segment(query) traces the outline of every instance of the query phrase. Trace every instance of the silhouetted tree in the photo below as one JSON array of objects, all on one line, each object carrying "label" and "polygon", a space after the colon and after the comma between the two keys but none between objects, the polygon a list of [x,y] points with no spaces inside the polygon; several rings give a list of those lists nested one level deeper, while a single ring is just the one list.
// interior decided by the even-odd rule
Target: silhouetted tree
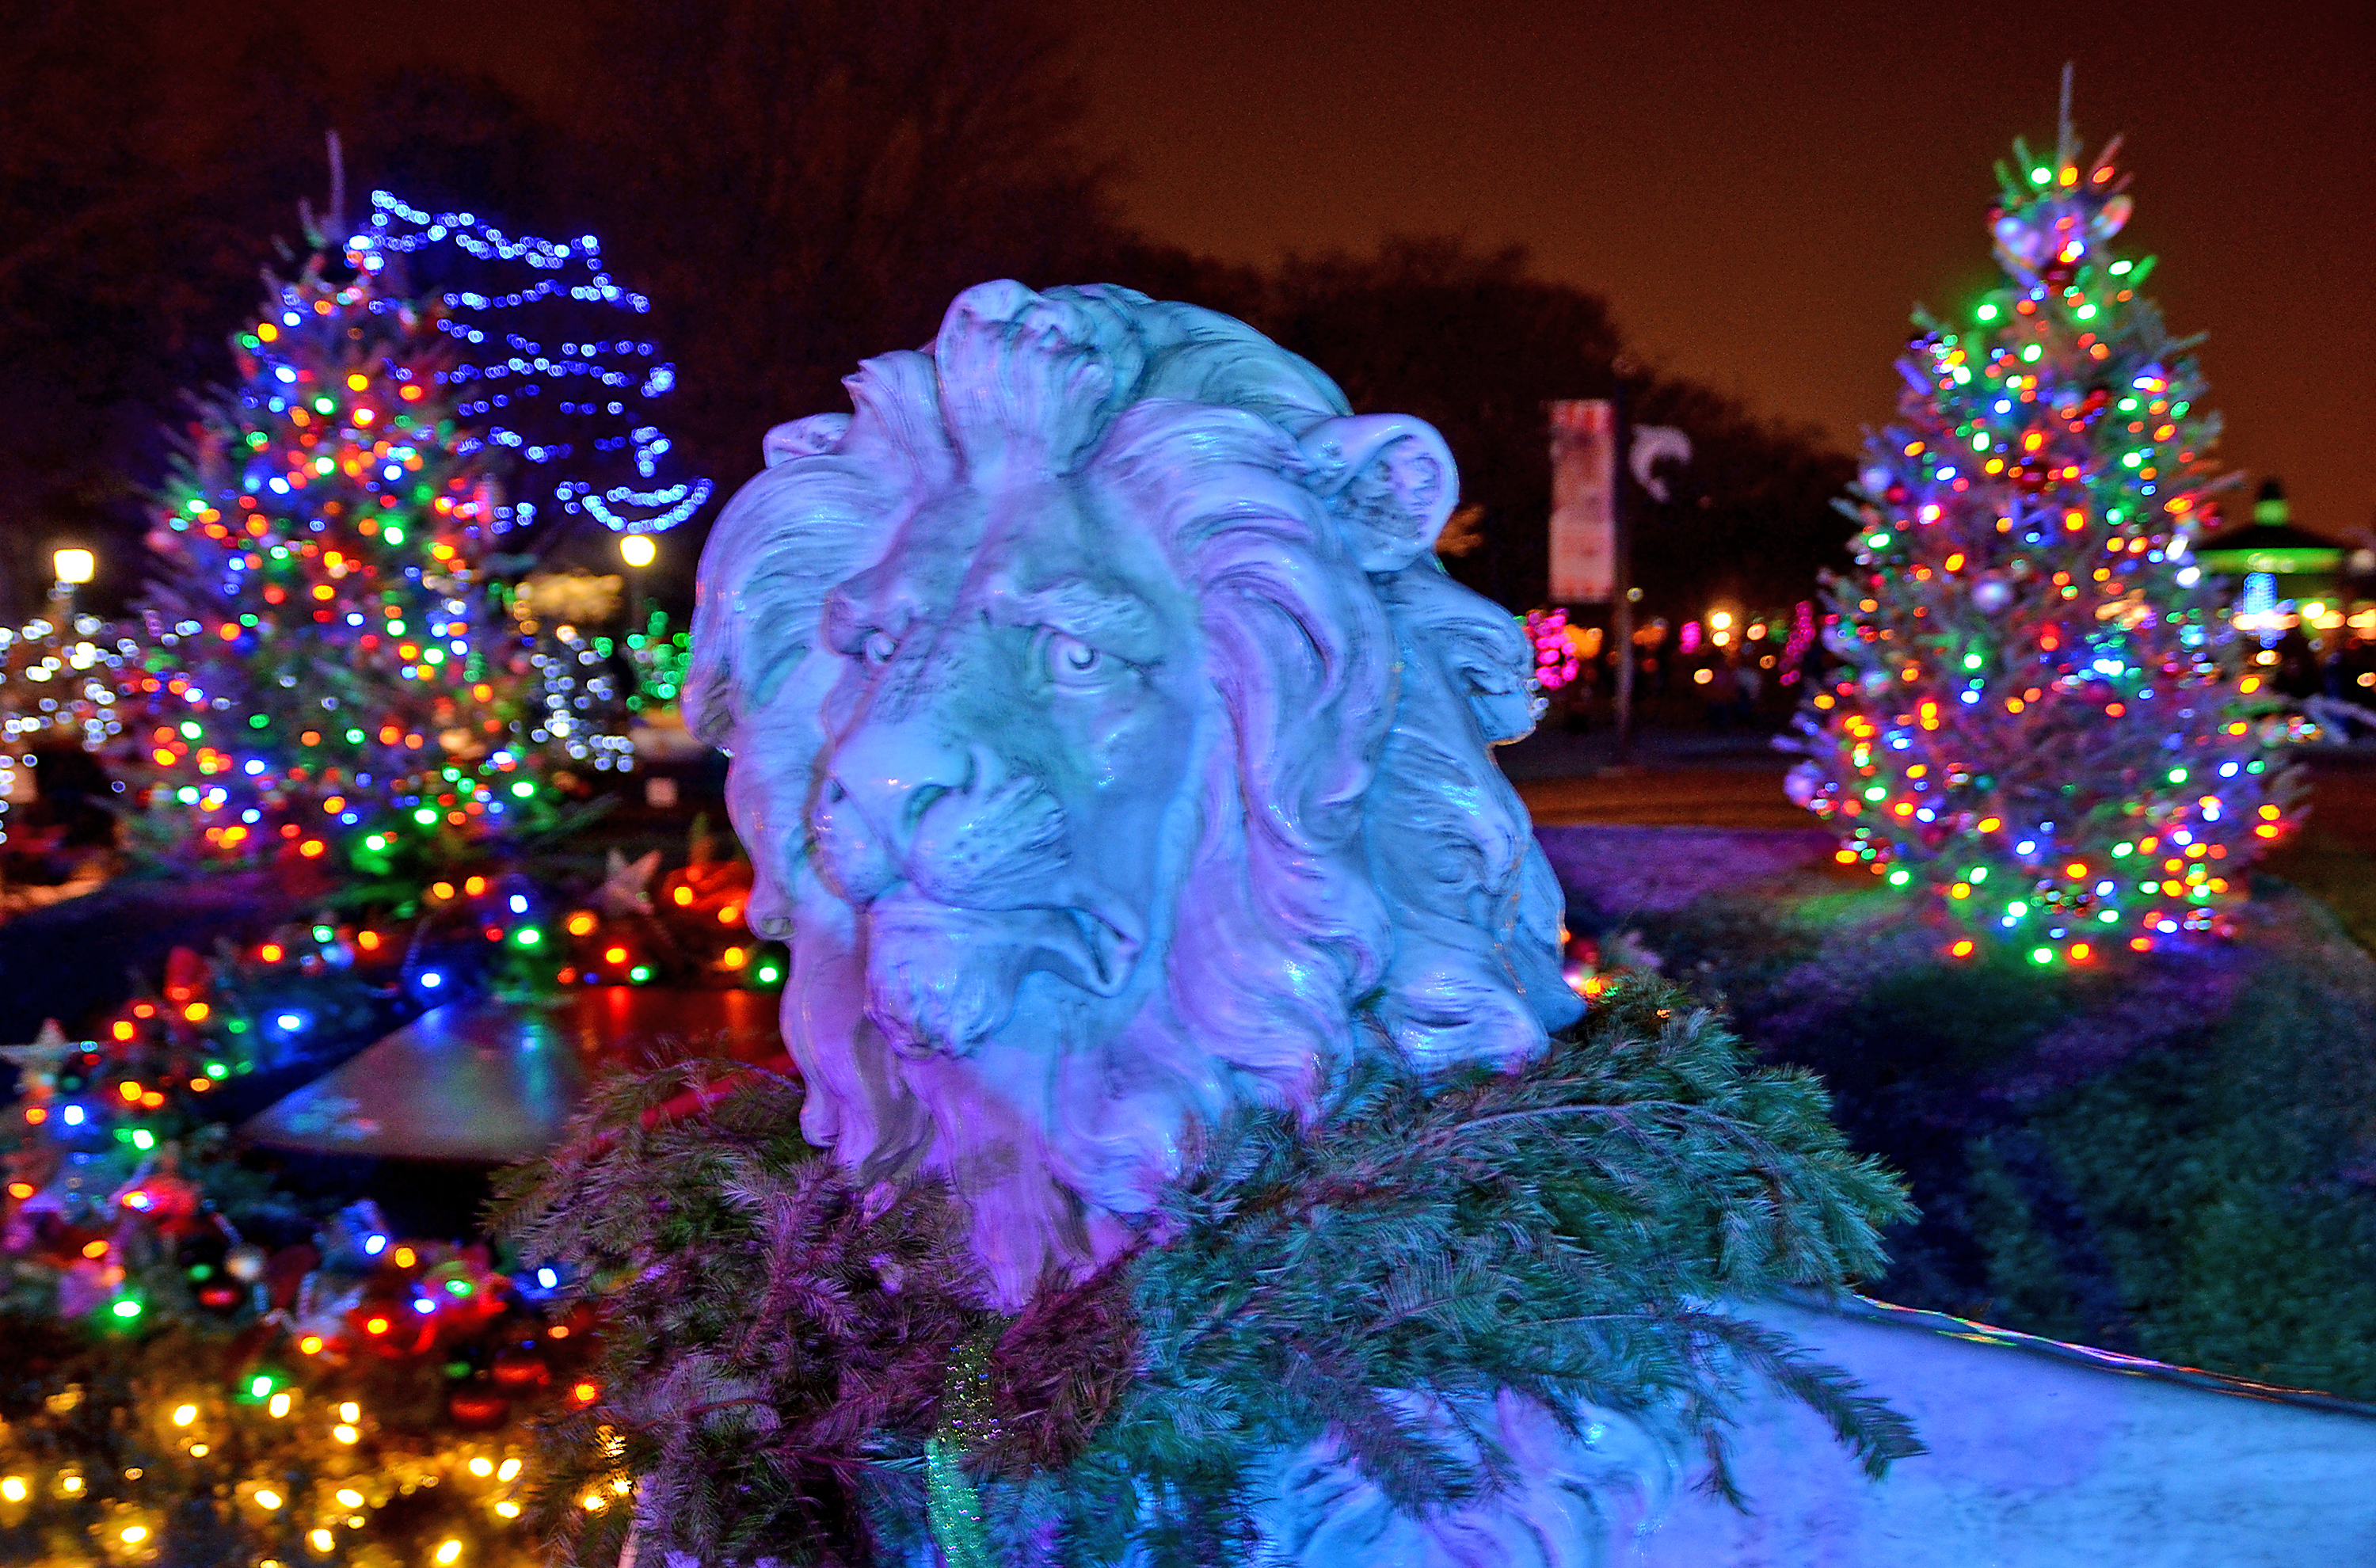
[{"label": "silhouetted tree", "polygon": [[[1389,239],[1373,254],[1291,258],[1272,273],[1211,263],[1179,252],[1143,248],[1115,255],[1116,281],[1238,314],[1327,370],[1359,410],[1399,410],[1427,418],[1444,433],[1461,467],[1464,499],[1483,506],[1481,545],[1447,564],[1458,577],[1515,609],[1543,603],[1546,595],[1550,479],[1545,404],[1552,399],[1611,396],[1623,345],[1604,301],[1582,289],[1533,276],[1522,248],[1479,254],[1452,239]],[[1815,434],[1759,420],[1737,401],[1687,381],[1628,368],[1630,408],[1638,422],[1680,425],[1694,441],[1693,463],[1665,471],[1669,498],[1662,504],[1635,490],[1635,576],[1648,613],[1697,614],[1715,600],[1766,609],[1812,595],[1817,569],[1839,563],[1847,525],[1830,505],[1850,477],[1850,463]]]},{"label": "silhouetted tree", "polygon": [[[375,184],[420,202],[490,213],[516,232],[600,233],[616,272],[649,294],[680,373],[670,424],[687,465],[731,489],[758,466],[757,435],[777,421],[838,406],[840,379],[865,355],[928,339],[956,292],[1001,275],[1040,285],[1105,279],[1240,315],[1327,369],[1360,408],[1408,410],[1438,423],[1458,455],[1484,540],[1455,571],[1514,608],[1543,600],[1549,482],[1543,403],[1610,394],[1622,344],[1605,301],[1533,274],[1523,253],[1426,238],[1251,268],[1145,243],[1119,221],[1082,132],[1083,92],[1062,30],[1033,4],[957,7],[921,0],[694,0],[671,7],[596,0],[577,16],[592,76],[541,110],[484,76],[386,65],[366,51],[315,54],[276,0],[230,0],[199,13],[115,0],[60,0],[15,26],[0,62],[0,572],[35,561],[60,532],[86,534],[110,560],[101,601],[137,578],[141,491],[165,473],[168,427],[187,424],[178,389],[228,379],[224,336],[252,303],[257,271],[303,249],[296,203],[327,196],[323,131],[345,136],[351,218]],[[1665,506],[1645,506],[1635,562],[1653,611],[1696,613],[1717,593],[1762,606],[1806,595],[1846,527],[1827,507],[1848,467],[1809,434],[1758,422],[1737,403],[1683,381],[1636,372],[1635,414],[1690,430],[1699,452]],[[662,594],[683,597],[696,539],[669,552]],[[25,609],[42,585],[0,577],[0,609]]]},{"label": "silhouetted tree", "polygon": [[297,203],[327,196],[323,133],[335,125],[347,134],[357,199],[374,183],[464,185],[467,170],[516,189],[545,184],[533,166],[558,161],[557,149],[525,108],[489,83],[427,73],[377,73],[350,59],[330,70],[270,0],[230,0],[196,13],[120,0],[64,0],[44,7],[14,7],[0,63],[0,612],[23,612],[39,598],[49,541],[67,532],[100,548],[107,568],[95,596],[104,604],[137,585],[145,490],[166,471],[170,430],[190,422],[181,390],[229,379],[228,331],[252,306],[261,267],[287,264],[305,248]]},{"label": "silhouetted tree", "polygon": [[619,262],[652,296],[683,369],[680,421],[693,441],[732,445],[698,455],[731,483],[758,466],[757,436],[767,423],[840,404],[839,382],[866,355],[928,340],[952,296],[982,279],[1009,275],[1041,284],[1068,281],[1084,258],[1111,246],[1100,177],[1074,142],[1084,101],[1060,34],[1028,6],[966,6],[920,0],[810,0],[790,6],[760,0],[693,0],[680,6],[613,8],[603,51],[624,73],[588,136],[604,148],[601,189],[588,194],[612,214],[604,232]]}]

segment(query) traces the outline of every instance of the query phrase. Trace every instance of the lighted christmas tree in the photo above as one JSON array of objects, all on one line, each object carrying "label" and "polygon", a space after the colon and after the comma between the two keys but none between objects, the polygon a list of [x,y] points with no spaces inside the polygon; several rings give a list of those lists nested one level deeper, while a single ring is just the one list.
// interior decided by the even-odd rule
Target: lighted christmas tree
[{"label": "lighted christmas tree", "polygon": [[2000,942],[2043,964],[2087,960],[2216,928],[2246,890],[2245,863],[2291,825],[2293,782],[2262,747],[2260,680],[2246,672],[2217,593],[2190,557],[2190,540],[2211,528],[2216,424],[2195,362],[2139,292],[2154,264],[2111,249],[2132,208],[2109,147],[2085,163],[2066,116],[2054,157],[2036,159],[2019,141],[1990,224],[2005,280],[1952,323],[1918,313],[1897,423],[1871,440],[1853,501],[1855,570],[1829,582],[1826,639],[1846,668],[1800,711],[1809,758],[1791,776],[1791,794],[1844,834],[1839,858],[1930,890],[1966,932],[1950,943],[1957,956]]},{"label": "lighted christmas tree", "polygon": [[317,256],[234,340],[241,386],[207,404],[149,540],[166,565],[143,608],[156,648],[133,694],[138,711],[125,736],[149,815],[186,849],[242,861],[280,855],[377,872],[446,859],[544,811],[540,754],[522,732],[526,660],[488,588],[497,452],[456,422],[444,374],[452,358],[436,312],[380,291],[367,270],[339,281]]}]

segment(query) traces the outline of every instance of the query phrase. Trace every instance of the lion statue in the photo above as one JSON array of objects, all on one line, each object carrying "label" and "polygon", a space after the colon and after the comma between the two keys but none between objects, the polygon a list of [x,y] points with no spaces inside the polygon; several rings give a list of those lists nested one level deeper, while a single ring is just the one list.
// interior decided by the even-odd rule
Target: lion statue
[{"label": "lion statue", "polygon": [[1489,747],[1527,732],[1535,714],[1528,650],[1511,615],[1447,577],[1431,549],[1457,496],[1454,459],[1432,427],[1405,415],[1356,416],[1321,372],[1230,317],[1109,286],[1033,291],[996,281],[959,296],[931,349],[872,359],[848,382],[855,412],[802,419],[768,434],[768,467],[728,505],[703,554],[686,706],[696,734],[731,754],[729,808],[754,858],[754,929],[791,944],[784,1032],[809,1089],[802,1132],[862,1176],[941,1172],[973,1207],[976,1246],[1005,1306],[1019,1303],[1050,1271],[1083,1276],[1121,1247],[1205,1122],[1242,1099],[1306,1107],[1346,1053],[1391,1043],[1423,1063],[1522,1058],[1580,1011],[1560,971],[1561,894]]},{"label": "lion statue", "polygon": [[[783,1030],[807,1087],[802,1131],[866,1182],[933,1173],[963,1196],[996,1305],[1012,1312],[1048,1280],[1084,1278],[1140,1234],[1158,1194],[1194,1158],[1199,1128],[1246,1101],[1308,1111],[1352,1052],[1397,1050],[1423,1067],[1525,1059],[1581,1011],[1561,971],[1561,892],[1490,749],[1527,732],[1538,708],[1525,636],[1509,613],[1450,580],[1432,550],[1458,494],[1452,454],[1431,425],[1405,415],[1356,416],[1324,374],[1232,318],[1110,286],[1032,290],[1003,280],[960,295],[930,349],[872,359],[848,383],[855,410],[783,424],[766,438],[768,466],[727,505],[702,558],[686,709],[696,734],[731,753],[729,809],[754,860],[752,926],[791,945]],[[1542,1519],[1589,1513],[1610,1459],[1562,1443],[1547,1413],[1513,1407],[1492,1421],[1513,1451],[1542,1450],[1541,1501],[1436,1526],[1432,1561],[1584,1562]],[[1283,1456],[1277,1534],[1292,1561],[1336,1561],[1348,1531],[1375,1543],[1391,1511],[1329,1480],[1342,1469],[1319,1452]]]}]

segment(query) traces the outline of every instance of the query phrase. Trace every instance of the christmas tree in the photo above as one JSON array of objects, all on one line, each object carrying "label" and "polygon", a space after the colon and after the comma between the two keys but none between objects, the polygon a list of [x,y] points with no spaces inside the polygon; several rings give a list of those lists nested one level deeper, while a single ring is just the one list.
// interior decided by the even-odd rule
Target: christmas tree
[{"label": "christmas tree", "polygon": [[2189,544],[2211,527],[2216,426],[2189,341],[2172,340],[2141,290],[2154,264],[2111,248],[2132,207],[2112,161],[2118,140],[2085,163],[2066,114],[2054,158],[2034,158],[2019,141],[1990,224],[2004,279],[1954,323],[1918,314],[1897,423],[1871,440],[1855,493],[1854,571],[1830,579],[1826,639],[1845,668],[1800,710],[1809,760],[1792,773],[1792,797],[1843,831],[1839,859],[1930,890],[1965,932],[1950,946],[1958,957],[2000,943],[2042,965],[2090,959],[2217,928],[2246,888],[2245,863],[2290,826],[2293,780],[2264,754],[2257,719],[2262,682],[2243,670],[2237,639]]},{"label": "christmas tree", "polygon": [[156,647],[134,690],[138,713],[125,735],[149,814],[183,849],[230,860],[286,856],[381,873],[398,864],[434,864],[544,812],[547,792],[521,723],[526,661],[488,589],[498,452],[457,424],[444,375],[451,357],[436,308],[383,293],[366,270],[340,281],[319,255],[233,341],[242,385],[206,404],[149,540],[165,566],[142,609]]}]

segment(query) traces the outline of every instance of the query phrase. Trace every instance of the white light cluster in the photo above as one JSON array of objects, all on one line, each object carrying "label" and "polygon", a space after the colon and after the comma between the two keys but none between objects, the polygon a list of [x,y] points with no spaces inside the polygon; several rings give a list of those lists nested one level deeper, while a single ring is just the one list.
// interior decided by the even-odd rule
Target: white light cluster
[{"label": "white light cluster", "polygon": [[[70,736],[93,753],[123,731],[113,672],[139,658],[138,645],[91,615],[78,615],[66,626],[39,617],[14,630],[0,626],[0,814],[21,783],[18,769],[33,765],[32,747],[48,735]],[[0,815],[0,842],[6,841],[5,816]]]},{"label": "white light cluster", "polygon": [[635,747],[626,731],[629,710],[616,673],[609,663],[609,638],[588,640],[576,626],[564,624],[553,627],[529,656],[538,678],[542,714],[530,731],[529,740],[601,770],[632,771]]}]

